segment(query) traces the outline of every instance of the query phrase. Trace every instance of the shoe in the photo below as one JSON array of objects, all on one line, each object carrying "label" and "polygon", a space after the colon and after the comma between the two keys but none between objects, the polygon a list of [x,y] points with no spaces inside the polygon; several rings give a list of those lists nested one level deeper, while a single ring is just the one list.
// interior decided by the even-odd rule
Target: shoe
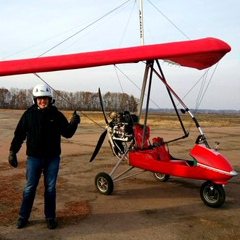
[{"label": "shoe", "polygon": [[20,217],[17,222],[17,224],[16,224],[18,229],[21,229],[25,227],[28,223],[28,219],[23,219],[25,218]]},{"label": "shoe", "polygon": [[56,220],[54,218],[51,218],[46,220],[47,222],[47,226],[49,229],[53,229],[57,228],[58,224]]}]

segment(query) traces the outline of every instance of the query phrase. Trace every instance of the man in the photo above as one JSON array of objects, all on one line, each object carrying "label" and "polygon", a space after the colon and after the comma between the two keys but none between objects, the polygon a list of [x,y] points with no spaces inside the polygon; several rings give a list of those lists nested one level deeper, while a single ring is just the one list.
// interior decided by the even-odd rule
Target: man
[{"label": "man", "polygon": [[20,216],[17,222],[17,228],[23,228],[28,224],[28,220],[30,216],[38,184],[42,173],[43,173],[45,190],[44,195],[44,211],[48,229],[54,229],[58,226],[56,219],[56,185],[60,162],[61,146],[61,136],[67,138],[71,138],[74,134],[80,122],[80,117],[75,111],[69,123],[65,116],[53,105],[52,106],[53,100],[51,90],[46,84],[41,84],[34,87],[33,92],[33,98],[34,104],[24,112],[15,130],[13,139],[11,143],[8,161],[14,167],[18,167],[17,154],[26,138],[26,152],[27,156],[26,171],[26,185],[23,194],[23,198],[19,214]]}]

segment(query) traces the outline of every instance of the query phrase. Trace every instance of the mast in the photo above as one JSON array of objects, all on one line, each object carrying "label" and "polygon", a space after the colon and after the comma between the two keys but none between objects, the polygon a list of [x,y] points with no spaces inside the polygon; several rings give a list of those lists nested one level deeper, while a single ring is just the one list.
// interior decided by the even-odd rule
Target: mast
[{"label": "mast", "polygon": [[[140,102],[138,107],[137,116],[139,117],[139,121],[140,120],[142,113],[142,109],[144,98],[145,92],[147,81],[149,69],[149,64],[147,64],[145,70],[145,72],[142,84],[142,89],[140,98]],[[144,32],[143,15],[143,0],[139,0],[139,17],[140,33],[140,37],[141,45],[144,45]]]},{"label": "mast", "polygon": [[144,45],[144,31],[143,16],[143,0],[139,0],[139,15],[140,31],[140,37],[141,45]]}]

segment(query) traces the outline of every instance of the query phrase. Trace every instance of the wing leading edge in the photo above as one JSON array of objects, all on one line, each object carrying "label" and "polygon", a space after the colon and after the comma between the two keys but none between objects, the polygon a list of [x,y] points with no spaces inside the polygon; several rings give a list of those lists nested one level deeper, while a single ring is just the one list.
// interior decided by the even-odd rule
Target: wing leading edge
[{"label": "wing leading edge", "polygon": [[169,60],[186,67],[196,68],[200,70],[211,66],[218,62],[223,56],[231,50],[231,47],[226,43],[221,40],[214,38],[204,38],[201,39],[177,42],[173,42],[160,44],[148,45],[132,47],[89,52],[73,54],[53,56],[35,58],[12,60],[4,61],[0,61],[0,76],[32,73],[65,70],[94,67],[106,65],[129,63],[133,63],[141,61],[161,59],[164,60]]}]

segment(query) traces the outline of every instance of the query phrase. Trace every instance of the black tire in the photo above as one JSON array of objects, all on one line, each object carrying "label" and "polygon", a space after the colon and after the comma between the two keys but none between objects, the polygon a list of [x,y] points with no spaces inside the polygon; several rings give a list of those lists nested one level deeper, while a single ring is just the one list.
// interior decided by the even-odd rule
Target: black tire
[{"label": "black tire", "polygon": [[112,178],[111,177],[111,176],[104,172],[102,172],[98,174],[95,178],[95,185],[98,190],[101,194],[108,195],[110,195],[113,191],[114,187]]},{"label": "black tire", "polygon": [[225,201],[225,197],[226,197],[225,191],[222,185],[220,184],[216,184],[210,181],[208,181],[203,183],[200,189],[200,195],[203,202],[208,206],[214,208],[218,208],[222,206]]},{"label": "black tire", "polygon": [[170,176],[170,175],[159,173],[155,173],[157,172],[153,173],[154,178],[159,181],[161,182],[165,182],[169,180]]}]

